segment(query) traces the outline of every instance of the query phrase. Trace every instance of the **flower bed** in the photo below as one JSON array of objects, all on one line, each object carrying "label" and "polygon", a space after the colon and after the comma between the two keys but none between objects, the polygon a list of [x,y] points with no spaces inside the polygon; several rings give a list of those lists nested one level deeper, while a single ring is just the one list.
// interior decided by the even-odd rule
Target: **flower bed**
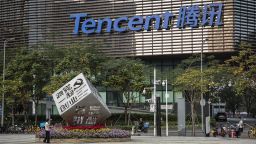
[{"label": "flower bed", "polygon": [[[117,129],[102,128],[96,129],[71,129],[73,130],[64,129],[60,128],[62,129],[51,129],[50,133],[51,139],[77,139],[82,138],[80,139],[87,138],[130,138],[131,135],[130,134],[128,131]],[[45,132],[44,130],[40,130],[37,134],[37,137],[40,138],[44,138],[45,136]]]}]

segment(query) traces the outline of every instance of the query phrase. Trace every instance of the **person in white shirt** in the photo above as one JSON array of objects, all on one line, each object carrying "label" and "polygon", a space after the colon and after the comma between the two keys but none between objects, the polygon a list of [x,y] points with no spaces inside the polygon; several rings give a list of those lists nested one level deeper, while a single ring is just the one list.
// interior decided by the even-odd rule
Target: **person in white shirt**
[{"label": "person in white shirt", "polygon": [[239,131],[242,132],[243,132],[243,121],[241,117],[238,118],[240,118],[239,125]]},{"label": "person in white shirt", "polygon": [[241,133],[243,132],[243,121],[241,117],[239,117],[240,120],[238,124],[237,125],[237,130],[238,128],[237,133],[237,139],[240,135],[241,137]]},{"label": "person in white shirt", "polygon": [[45,139],[42,141],[45,143],[50,143],[50,119],[46,119],[45,128]]}]

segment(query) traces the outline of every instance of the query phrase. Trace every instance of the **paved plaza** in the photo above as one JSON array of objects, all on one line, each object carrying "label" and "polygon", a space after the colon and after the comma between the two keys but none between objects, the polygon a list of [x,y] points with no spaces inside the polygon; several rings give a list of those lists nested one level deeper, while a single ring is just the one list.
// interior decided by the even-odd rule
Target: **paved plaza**
[{"label": "paved plaza", "polygon": [[250,139],[229,139],[225,138],[203,137],[180,137],[176,136],[164,137],[152,137],[142,136],[138,136],[136,137],[132,137],[132,141],[130,142],[125,143],[128,144],[256,144],[256,140]]},{"label": "paved plaza", "polygon": [[35,143],[35,135],[29,135],[21,134],[23,135],[17,134],[0,134],[0,144],[24,144]]},{"label": "paved plaza", "polygon": [[[133,136],[131,141],[129,142],[123,142],[105,143],[108,144],[256,144],[256,139],[239,139],[233,138],[235,139],[216,137],[218,138],[210,137],[180,137],[176,136],[164,137],[142,136]],[[35,143],[35,136],[33,135],[0,135],[0,144],[26,144]]]}]

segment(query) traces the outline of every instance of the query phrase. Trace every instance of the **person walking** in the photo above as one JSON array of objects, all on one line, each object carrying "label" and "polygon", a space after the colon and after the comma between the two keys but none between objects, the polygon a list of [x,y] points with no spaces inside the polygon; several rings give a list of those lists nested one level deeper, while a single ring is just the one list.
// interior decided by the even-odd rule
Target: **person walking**
[{"label": "person walking", "polygon": [[235,127],[236,129],[235,128],[236,132],[236,136],[238,139],[240,134],[239,127],[239,123],[235,125],[237,126]]},{"label": "person walking", "polygon": [[238,124],[237,125],[237,138],[241,136],[241,134],[243,131],[243,121],[241,117],[239,117],[240,120]]},{"label": "person walking", "polygon": [[139,129],[142,133],[144,129],[144,122],[142,118],[140,118],[139,121]]},{"label": "person walking", "polygon": [[238,118],[240,118],[239,125],[239,130],[241,134],[243,131],[243,121],[241,117]]},{"label": "person walking", "polygon": [[42,141],[45,143],[50,143],[50,119],[46,119],[45,128],[45,139]]}]

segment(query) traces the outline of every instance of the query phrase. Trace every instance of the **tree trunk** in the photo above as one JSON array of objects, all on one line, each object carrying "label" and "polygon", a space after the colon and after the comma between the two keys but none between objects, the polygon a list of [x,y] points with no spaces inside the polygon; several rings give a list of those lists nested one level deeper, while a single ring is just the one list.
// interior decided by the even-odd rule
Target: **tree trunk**
[{"label": "tree trunk", "polygon": [[23,101],[22,103],[23,108],[24,122],[25,123],[27,123],[27,118],[26,105]]},{"label": "tree trunk", "polygon": [[24,111],[24,123],[27,123],[27,113],[28,112]]},{"label": "tree trunk", "polygon": [[[130,124],[130,122],[131,118],[130,120],[131,113],[131,109],[130,111],[129,109],[128,116],[128,127]],[[130,109],[130,107],[128,108]]]},{"label": "tree trunk", "polygon": [[125,124],[127,124],[127,111],[128,107],[126,105],[125,107],[124,115],[125,117]]},{"label": "tree trunk", "polygon": [[38,114],[37,109],[39,101],[37,100],[35,103],[35,127],[37,124],[37,120]]},{"label": "tree trunk", "polygon": [[232,113],[232,116],[235,117],[235,114],[236,108],[233,108],[232,111],[233,115]]},{"label": "tree trunk", "polygon": [[191,101],[191,110],[192,124],[192,136],[195,136],[195,122],[194,109],[194,103],[195,102]]},{"label": "tree trunk", "polygon": [[130,98],[133,103],[133,97],[132,99],[133,93],[133,92],[130,93],[129,91],[128,95],[129,99],[128,106],[129,109],[127,110],[129,110],[128,115],[128,126],[129,126],[131,122],[132,125],[131,120],[131,114],[132,106],[130,102]]},{"label": "tree trunk", "polygon": [[245,95],[244,99],[245,97],[245,102],[246,112],[249,114],[251,110],[252,99],[251,95],[248,91],[248,89],[245,94]]},{"label": "tree trunk", "polygon": [[125,109],[125,124],[129,125],[129,116],[128,116],[130,104],[130,92],[128,92],[126,97],[127,101]]},{"label": "tree trunk", "polygon": [[131,113],[132,107],[133,106],[129,105],[129,109],[128,122],[128,127],[131,123],[132,126],[131,117]]},{"label": "tree trunk", "polygon": [[14,124],[14,107],[12,103],[12,127]]}]

